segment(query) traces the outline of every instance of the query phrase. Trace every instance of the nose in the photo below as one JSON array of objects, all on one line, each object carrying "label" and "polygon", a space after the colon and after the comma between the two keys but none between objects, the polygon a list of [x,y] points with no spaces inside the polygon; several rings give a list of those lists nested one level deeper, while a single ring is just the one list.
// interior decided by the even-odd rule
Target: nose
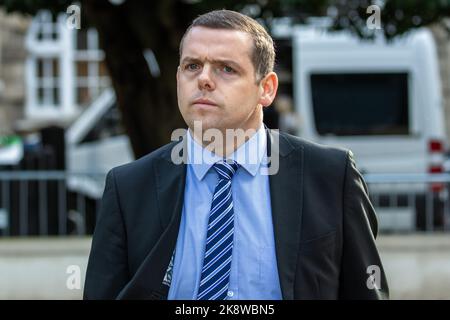
[{"label": "nose", "polygon": [[211,91],[215,89],[215,84],[211,76],[211,71],[212,73],[211,67],[207,65],[205,65],[202,70],[198,77],[198,86],[199,90],[206,90]]}]

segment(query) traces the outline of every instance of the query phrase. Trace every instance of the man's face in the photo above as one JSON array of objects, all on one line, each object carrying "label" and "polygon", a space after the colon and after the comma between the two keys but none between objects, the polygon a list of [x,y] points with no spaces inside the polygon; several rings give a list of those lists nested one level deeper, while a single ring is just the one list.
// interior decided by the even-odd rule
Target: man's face
[{"label": "man's face", "polygon": [[255,69],[250,58],[253,46],[252,37],[248,34],[240,31],[220,29],[213,29],[202,27],[193,27],[185,37],[177,75],[177,92],[180,111],[185,121],[190,128],[194,129],[194,121],[201,121],[203,130],[211,128],[216,128],[220,130],[240,128],[246,130],[250,128],[258,129],[262,119],[262,112],[261,97],[264,91],[262,85],[256,82]]}]

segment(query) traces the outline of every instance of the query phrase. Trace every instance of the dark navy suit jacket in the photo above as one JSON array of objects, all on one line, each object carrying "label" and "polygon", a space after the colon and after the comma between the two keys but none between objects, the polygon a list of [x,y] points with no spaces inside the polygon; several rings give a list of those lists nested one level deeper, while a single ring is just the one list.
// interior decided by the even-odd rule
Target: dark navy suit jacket
[{"label": "dark navy suit jacket", "polygon": [[[316,144],[303,139],[268,129],[268,151],[272,157],[278,152],[279,158],[279,172],[269,176],[277,264],[283,299],[379,299],[388,297],[388,287],[383,267],[375,243],[377,232],[377,222],[374,209],[369,200],[367,186],[357,169],[351,151]],[[101,208],[94,233],[85,282],[84,299],[166,299],[169,288],[163,280],[176,244],[182,210],[186,172],[186,164],[176,164],[171,161],[172,150],[179,142],[173,142],[136,161],[113,169],[108,173]],[[368,285],[371,264],[379,267],[378,281],[381,288]],[[276,146],[272,141],[280,141]]]}]

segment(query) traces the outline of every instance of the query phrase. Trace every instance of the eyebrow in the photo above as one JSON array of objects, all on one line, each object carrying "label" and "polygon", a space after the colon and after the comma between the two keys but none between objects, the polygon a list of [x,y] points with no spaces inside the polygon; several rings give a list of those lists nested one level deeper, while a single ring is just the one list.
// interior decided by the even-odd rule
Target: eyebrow
[{"label": "eyebrow", "polygon": [[[216,59],[212,60],[209,61],[214,64],[224,64],[229,65],[238,70],[241,71],[243,70],[241,66],[236,62],[232,60],[222,59]],[[198,62],[202,63],[202,61],[200,59],[188,56],[184,57],[186,58],[183,58],[180,64],[183,64],[187,62]]]}]

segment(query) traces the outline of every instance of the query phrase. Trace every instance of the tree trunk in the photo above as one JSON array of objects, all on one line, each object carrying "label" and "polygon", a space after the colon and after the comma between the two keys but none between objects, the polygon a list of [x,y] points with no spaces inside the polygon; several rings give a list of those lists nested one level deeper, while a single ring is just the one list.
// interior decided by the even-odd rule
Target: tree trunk
[{"label": "tree trunk", "polygon": [[[82,4],[84,12],[92,25],[96,27],[99,35],[100,45],[105,53],[105,59],[116,95],[124,127],[130,140],[135,157],[139,158],[165,144],[169,142],[173,130],[185,126],[177,108],[175,74],[178,63],[178,56],[170,42],[163,39],[169,35],[163,33],[157,19],[152,17],[156,10],[145,11],[145,21],[135,14],[136,9],[141,11],[141,18],[144,10],[142,6],[133,8],[133,1],[128,1],[120,6],[113,6],[108,2],[86,1]],[[153,77],[143,53],[149,44],[157,59],[160,70],[160,77]],[[139,30],[146,30],[146,39],[143,40]],[[150,29],[148,23],[154,24]]]}]

